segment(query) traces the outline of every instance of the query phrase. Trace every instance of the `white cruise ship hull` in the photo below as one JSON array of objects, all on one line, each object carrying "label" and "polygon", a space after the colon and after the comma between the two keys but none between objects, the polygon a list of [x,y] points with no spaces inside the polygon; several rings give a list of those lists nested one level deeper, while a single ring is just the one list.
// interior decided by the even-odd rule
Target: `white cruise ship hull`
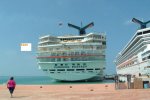
[{"label": "white cruise ship hull", "polygon": [[[140,77],[150,75],[150,60],[146,60],[148,61],[144,61],[142,62],[131,66],[123,69],[121,70],[117,70],[117,74],[121,75],[125,75],[129,74],[136,77]],[[127,81],[127,80],[126,76],[120,76],[119,80],[122,81]]]},{"label": "white cruise ship hull", "polygon": [[148,61],[144,61],[142,62],[131,66],[123,69],[121,70],[117,70],[117,74],[125,74],[123,75],[128,74],[136,75],[140,73],[144,75],[145,74],[150,74],[150,68],[147,66],[150,66],[150,60],[146,60]]},{"label": "white cruise ship hull", "polygon": [[[56,68],[55,63],[39,63],[40,66],[39,67],[47,74],[52,78],[60,81],[74,81],[87,80],[98,76],[100,81],[101,80],[103,79],[103,72],[105,63],[102,59],[102,61],[92,61],[94,62],[89,61],[83,62],[85,61],[79,62],[63,62],[59,64],[61,65],[63,63],[65,65],[67,63],[68,66],[67,67],[63,66],[59,67],[59,66],[57,67]],[[75,64],[76,65],[75,66],[71,66],[73,65],[71,64]],[[86,66],[81,66],[84,64],[86,64]],[[78,66],[76,66],[78,64],[81,64]],[[59,65],[58,62],[57,64]]]}]

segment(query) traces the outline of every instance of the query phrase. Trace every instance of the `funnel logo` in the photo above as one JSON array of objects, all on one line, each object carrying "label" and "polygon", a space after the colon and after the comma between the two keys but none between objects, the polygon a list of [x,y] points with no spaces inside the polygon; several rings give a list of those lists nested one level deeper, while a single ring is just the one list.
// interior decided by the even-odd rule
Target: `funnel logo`
[{"label": "funnel logo", "polygon": [[22,43],[20,44],[21,48],[21,51],[31,51],[32,50],[31,47],[31,43]]}]

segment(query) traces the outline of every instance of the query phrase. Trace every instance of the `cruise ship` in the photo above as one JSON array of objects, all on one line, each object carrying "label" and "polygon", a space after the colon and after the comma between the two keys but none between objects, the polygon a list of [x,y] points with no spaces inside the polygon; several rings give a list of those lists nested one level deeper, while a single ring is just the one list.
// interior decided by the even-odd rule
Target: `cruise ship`
[{"label": "cruise ship", "polygon": [[117,74],[121,75],[120,80],[123,81],[127,81],[125,77],[123,77],[129,74],[134,78],[137,77],[137,78],[142,77],[148,77],[150,74],[150,27],[146,27],[149,22],[150,24],[150,21],[144,22],[139,20],[135,18],[133,18],[132,21],[139,24],[140,26],[140,30],[139,28],[131,39],[123,49],[121,52],[119,52],[115,60]]},{"label": "cruise ship", "polygon": [[85,30],[86,29],[94,25],[93,21],[92,23],[89,24],[83,27],[80,27],[69,23],[68,26],[76,29],[79,30],[79,35],[73,35],[55,36],[47,35],[39,38],[38,48],[37,57],[38,64],[40,69],[45,72],[48,76],[54,79],[61,81],[76,81],[87,80],[91,79],[95,77],[99,77],[100,80],[103,80],[104,75],[105,63],[105,57],[106,41],[106,37],[105,33],[86,33]]}]

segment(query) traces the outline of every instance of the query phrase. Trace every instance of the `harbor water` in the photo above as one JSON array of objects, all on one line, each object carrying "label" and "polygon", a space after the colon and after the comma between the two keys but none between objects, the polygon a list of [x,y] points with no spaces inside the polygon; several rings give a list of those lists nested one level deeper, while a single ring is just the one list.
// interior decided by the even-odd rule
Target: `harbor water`
[{"label": "harbor water", "polygon": [[[62,84],[99,84],[110,83],[114,83],[114,82],[113,80],[109,80],[97,81],[99,80],[95,81],[85,81],[71,82],[63,82],[57,81],[53,79],[49,78],[51,77],[45,76],[14,76],[14,80],[15,80],[17,84],[26,85],[42,85],[40,84],[44,85],[48,85],[52,84],[50,85],[59,84],[57,85]],[[6,84],[10,77],[8,76],[0,76],[0,84],[4,84],[2,85]]]}]

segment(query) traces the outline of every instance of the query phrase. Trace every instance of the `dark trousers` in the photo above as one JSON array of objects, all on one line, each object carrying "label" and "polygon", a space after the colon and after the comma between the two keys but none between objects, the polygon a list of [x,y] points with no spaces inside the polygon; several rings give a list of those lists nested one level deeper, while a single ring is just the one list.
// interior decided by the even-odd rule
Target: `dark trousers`
[{"label": "dark trousers", "polygon": [[12,93],[13,95],[14,87],[9,87],[9,91],[11,95]]}]

